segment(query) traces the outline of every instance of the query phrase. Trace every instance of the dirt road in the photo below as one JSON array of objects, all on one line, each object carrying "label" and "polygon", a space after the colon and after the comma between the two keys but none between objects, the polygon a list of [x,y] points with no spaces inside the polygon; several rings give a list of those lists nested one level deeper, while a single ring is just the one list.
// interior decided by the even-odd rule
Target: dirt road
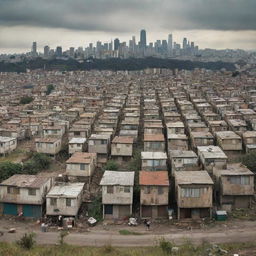
[{"label": "dirt road", "polygon": [[[256,237],[256,232],[255,225],[250,228],[230,229],[226,231],[219,232],[207,231],[180,231],[175,233],[156,235],[152,233],[148,234],[138,235],[121,235],[117,232],[109,231],[94,231],[83,233],[70,233],[65,239],[66,242],[70,244],[84,246],[102,246],[108,244],[115,246],[123,247],[150,246],[155,245],[157,240],[161,237],[165,237],[165,239],[172,241],[178,244],[182,243],[188,239],[192,242],[196,244],[200,243],[203,241],[208,241],[212,243],[244,242],[255,241]],[[54,244],[58,243],[59,233],[57,232],[48,232],[44,233],[40,231],[36,231],[36,239],[38,244]],[[26,231],[21,230],[17,230],[17,232],[13,234],[7,233],[5,232],[3,236],[0,237],[0,241],[13,242],[19,239]]]}]

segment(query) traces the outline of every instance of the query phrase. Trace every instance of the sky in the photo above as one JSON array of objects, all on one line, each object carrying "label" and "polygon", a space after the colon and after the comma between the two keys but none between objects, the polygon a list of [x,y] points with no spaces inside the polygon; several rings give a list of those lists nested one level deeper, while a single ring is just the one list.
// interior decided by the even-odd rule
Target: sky
[{"label": "sky", "polygon": [[33,41],[37,42],[39,52],[46,44],[55,49],[59,44],[65,49],[72,47],[86,46],[91,42],[95,43],[96,41],[109,42],[117,37],[122,41],[128,41],[134,34],[139,42],[139,31],[144,28],[147,32],[147,42],[153,42],[158,39],[167,39],[168,34],[172,33],[174,42],[181,43],[184,36],[201,48],[234,49],[238,48],[248,50],[256,49],[256,0],[0,0],[0,53],[17,53],[30,51]]}]

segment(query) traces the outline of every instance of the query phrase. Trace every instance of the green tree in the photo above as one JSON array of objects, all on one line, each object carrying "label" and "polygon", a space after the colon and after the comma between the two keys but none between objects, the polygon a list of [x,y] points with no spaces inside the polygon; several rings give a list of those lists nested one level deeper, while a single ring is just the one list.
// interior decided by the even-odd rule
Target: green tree
[{"label": "green tree", "polygon": [[23,97],[20,99],[20,104],[24,104],[22,105],[27,104],[28,104],[32,102],[34,100],[33,97],[27,96]]},{"label": "green tree", "polygon": [[11,162],[8,161],[0,163],[0,181],[2,181],[9,178],[10,177],[15,174],[19,174],[23,173],[23,168],[21,164],[17,163],[13,163]]},{"label": "green tree", "polygon": [[52,94],[50,93],[56,88],[51,84],[50,83],[47,87],[46,95]]},{"label": "green tree", "polygon": [[106,163],[105,168],[105,170],[111,170],[115,171],[118,170],[119,166],[118,166],[117,162],[113,161],[114,160],[110,160]]},{"label": "green tree", "polygon": [[21,238],[21,239],[17,241],[17,243],[21,248],[29,250],[33,248],[36,243],[35,238],[36,234],[34,233],[28,233],[30,234],[25,233]]},{"label": "green tree", "polygon": [[256,152],[253,152],[249,153],[242,157],[242,159],[241,159],[243,164],[249,168],[252,172],[256,173]]}]

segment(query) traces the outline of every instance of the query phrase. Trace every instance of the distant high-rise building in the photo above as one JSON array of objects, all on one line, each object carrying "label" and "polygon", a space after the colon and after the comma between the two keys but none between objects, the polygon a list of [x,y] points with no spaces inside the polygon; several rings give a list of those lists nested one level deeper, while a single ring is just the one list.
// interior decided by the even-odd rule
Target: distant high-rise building
[{"label": "distant high-rise building", "polygon": [[163,54],[167,54],[168,52],[168,47],[167,40],[162,40],[162,52]]},{"label": "distant high-rise building", "polygon": [[75,48],[74,47],[70,47],[69,50],[69,55],[72,57],[76,56],[75,55]]},{"label": "distant high-rise building", "polygon": [[55,55],[58,57],[61,57],[62,55],[62,47],[61,46],[57,46],[56,49]]},{"label": "distant high-rise building", "polygon": [[44,49],[44,57],[48,57],[49,55],[50,47],[49,46],[45,46]]},{"label": "distant high-rise building", "polygon": [[183,41],[183,49],[186,49],[187,47],[187,38],[184,38]]},{"label": "distant high-rise building", "polygon": [[32,44],[32,54],[33,56],[37,56],[37,44],[38,43],[34,42]]},{"label": "distant high-rise building", "polygon": [[102,49],[102,43],[99,41],[97,41],[96,44],[96,50],[98,54]]},{"label": "distant high-rise building", "polygon": [[110,51],[114,50],[113,49],[113,41],[111,40],[112,41],[108,44],[110,45],[108,46]]},{"label": "distant high-rise building", "polygon": [[143,28],[140,32],[140,47],[145,49],[147,45],[146,38],[146,32]]},{"label": "distant high-rise building", "polygon": [[168,51],[170,55],[171,55],[173,47],[173,39],[172,34],[169,34],[168,37]]},{"label": "distant high-rise building", "polygon": [[119,49],[120,43],[119,39],[117,37],[114,41],[114,50],[117,51]]}]

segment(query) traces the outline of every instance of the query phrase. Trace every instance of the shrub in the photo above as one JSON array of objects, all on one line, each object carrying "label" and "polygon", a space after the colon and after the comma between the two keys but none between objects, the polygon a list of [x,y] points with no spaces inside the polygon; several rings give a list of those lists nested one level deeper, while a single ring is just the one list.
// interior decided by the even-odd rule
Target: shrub
[{"label": "shrub", "polygon": [[36,174],[40,171],[49,168],[51,161],[51,160],[47,155],[40,153],[37,153],[33,154],[30,160],[25,162],[23,165],[23,172],[27,174]]},{"label": "shrub", "polygon": [[30,234],[25,233],[20,240],[17,241],[18,246],[22,247],[21,248],[29,250],[33,248],[33,247],[36,243],[35,238],[36,234],[34,233],[28,233]]},{"label": "shrub", "polygon": [[51,84],[50,83],[47,87],[46,95],[48,95],[54,90],[54,86]]},{"label": "shrub", "polygon": [[61,231],[59,235],[59,243],[61,246],[65,244],[64,239],[65,237],[69,235],[69,232],[67,231]]},{"label": "shrub", "polygon": [[51,159],[46,155],[42,153],[35,153],[32,158],[32,160],[39,169],[48,169],[50,165],[51,161]]},{"label": "shrub", "polygon": [[168,241],[163,237],[159,240],[159,246],[162,250],[163,252],[167,254],[171,254],[173,245],[172,244],[172,243]]},{"label": "shrub", "polygon": [[24,104],[22,105],[27,104],[28,104],[32,102],[34,100],[33,97],[27,96],[23,97],[20,99],[20,104]]},{"label": "shrub", "polygon": [[14,163],[7,161],[5,162],[0,163],[0,181],[2,181],[9,178],[10,177],[15,174],[19,174],[23,172],[23,170],[22,165],[18,163]]},{"label": "shrub", "polygon": [[90,207],[88,211],[89,215],[89,217],[93,217],[94,218],[98,221],[102,220],[102,202],[101,204],[102,200],[101,197],[96,197],[92,202]]},{"label": "shrub", "polygon": [[102,249],[102,252],[105,254],[109,254],[114,252],[115,250],[115,249],[110,243],[105,245],[104,245]]},{"label": "shrub", "polygon": [[114,171],[118,170],[118,166],[119,167],[117,163],[115,161],[111,160],[110,160],[106,163],[105,168],[107,170],[112,170]]},{"label": "shrub", "polygon": [[253,152],[249,153],[242,157],[242,159],[241,159],[243,164],[249,168],[252,172],[256,173],[256,152]]},{"label": "shrub", "polygon": [[26,162],[23,165],[23,167],[24,173],[28,174],[33,175],[37,174],[39,171],[38,167],[36,165],[33,161],[30,160]]}]

